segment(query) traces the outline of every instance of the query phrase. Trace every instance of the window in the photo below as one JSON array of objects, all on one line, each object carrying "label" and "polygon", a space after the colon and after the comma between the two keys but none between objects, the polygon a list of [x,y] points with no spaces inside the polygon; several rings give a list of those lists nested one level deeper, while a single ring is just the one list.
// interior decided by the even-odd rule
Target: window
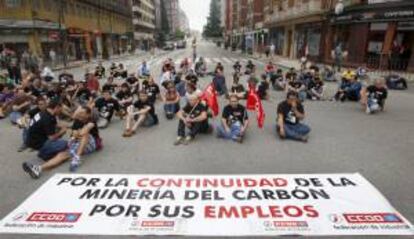
[{"label": "window", "polygon": [[5,0],[5,6],[8,8],[16,8],[21,6],[21,0]]}]

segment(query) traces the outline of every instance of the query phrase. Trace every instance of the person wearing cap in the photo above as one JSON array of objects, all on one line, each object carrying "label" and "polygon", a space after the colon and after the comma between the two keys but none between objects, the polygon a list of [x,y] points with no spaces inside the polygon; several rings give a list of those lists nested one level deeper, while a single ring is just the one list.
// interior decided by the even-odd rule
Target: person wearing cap
[{"label": "person wearing cap", "polygon": [[354,101],[359,101],[360,97],[360,93],[362,86],[362,84],[358,81],[355,73],[349,70],[345,72],[344,72],[341,83],[337,92],[334,97],[334,100],[343,102],[347,100]]},{"label": "person wearing cap", "polygon": [[385,100],[387,99],[388,93],[386,86],[385,79],[381,78],[375,80],[375,83],[361,90],[361,103],[365,109],[366,113],[368,114],[372,114],[380,111],[384,111],[385,105]]},{"label": "person wearing cap", "polygon": [[178,136],[173,145],[178,145],[182,144],[186,145],[190,143],[198,134],[203,133],[208,133],[210,129],[209,125],[208,120],[207,106],[201,102],[199,98],[195,95],[189,95],[187,105],[177,112],[177,117],[179,120],[178,129],[178,133],[177,131]]}]

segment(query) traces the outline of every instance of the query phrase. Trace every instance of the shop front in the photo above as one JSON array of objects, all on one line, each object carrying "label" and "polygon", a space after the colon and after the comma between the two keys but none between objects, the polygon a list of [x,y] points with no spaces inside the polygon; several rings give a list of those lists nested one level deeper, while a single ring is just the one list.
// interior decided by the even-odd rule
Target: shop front
[{"label": "shop front", "polygon": [[314,23],[310,24],[306,24],[296,25],[295,29],[296,35],[295,43],[296,52],[296,58],[300,58],[306,56],[308,59],[313,60],[320,59],[321,51],[321,35],[322,23]]},{"label": "shop front", "polygon": [[372,4],[345,9],[344,13],[338,16],[332,15],[330,22],[332,28],[331,32],[329,49],[332,50],[340,43],[345,51],[349,52],[344,64],[352,67],[365,66],[371,69],[375,69],[399,71],[414,71],[414,61],[412,52],[414,49],[414,1],[400,1],[400,2]]}]

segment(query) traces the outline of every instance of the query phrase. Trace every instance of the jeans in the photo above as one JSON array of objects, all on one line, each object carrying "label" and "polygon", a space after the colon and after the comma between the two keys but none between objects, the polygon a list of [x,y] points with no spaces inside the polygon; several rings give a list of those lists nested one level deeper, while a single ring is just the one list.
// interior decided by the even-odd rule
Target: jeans
[{"label": "jeans", "polygon": [[367,103],[367,107],[369,108],[369,112],[374,113],[374,112],[378,112],[382,107],[380,103],[377,99],[372,98],[368,98]]},{"label": "jeans", "polygon": [[[207,133],[209,128],[209,125],[207,121],[202,121],[204,122],[197,122],[191,123],[190,127],[188,127],[189,131],[188,136],[191,136],[193,139],[197,134],[202,133]],[[183,137],[185,137],[185,130],[187,127],[183,121],[181,120],[179,120],[178,131],[178,136]]]},{"label": "jeans", "polygon": [[61,139],[58,139],[54,140],[50,140],[46,141],[44,145],[40,148],[37,156],[45,161],[49,160],[55,156],[59,153],[67,149],[68,145],[68,142],[65,140]]},{"label": "jeans", "polygon": [[164,110],[166,114],[175,114],[179,111],[179,107],[180,108],[178,103],[174,103],[172,104],[164,104]]},{"label": "jeans", "polygon": [[231,124],[230,128],[230,132],[227,132],[222,124],[218,126],[217,127],[217,136],[221,138],[227,139],[236,140],[237,138],[242,136],[241,133],[242,126],[241,122],[238,121]]},{"label": "jeans", "polygon": [[28,128],[23,128],[22,131],[22,135],[23,145],[27,145],[28,130]]},{"label": "jeans", "polygon": [[295,124],[291,124],[285,123],[284,126],[285,136],[287,139],[300,140],[301,140],[303,136],[305,136],[310,133],[311,130],[310,127],[304,124],[300,123]]},{"label": "jeans", "polygon": [[299,99],[299,100],[303,102],[304,101],[306,100],[307,96],[307,92],[305,91],[301,91],[298,93]]},{"label": "jeans", "polygon": [[14,111],[9,114],[9,118],[12,124],[17,124],[17,122],[23,115],[23,114],[17,111]]}]

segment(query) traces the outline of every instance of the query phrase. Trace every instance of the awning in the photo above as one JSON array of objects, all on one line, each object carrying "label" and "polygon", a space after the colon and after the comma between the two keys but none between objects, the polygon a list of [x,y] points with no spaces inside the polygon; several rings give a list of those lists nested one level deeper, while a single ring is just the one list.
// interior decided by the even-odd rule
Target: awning
[{"label": "awning", "polygon": [[397,2],[382,4],[359,5],[355,7],[351,7],[345,8],[343,14],[339,15],[335,15],[334,13],[330,14],[330,24],[346,24],[355,23],[378,22],[401,21],[414,21],[414,1],[404,1],[402,2]]}]

